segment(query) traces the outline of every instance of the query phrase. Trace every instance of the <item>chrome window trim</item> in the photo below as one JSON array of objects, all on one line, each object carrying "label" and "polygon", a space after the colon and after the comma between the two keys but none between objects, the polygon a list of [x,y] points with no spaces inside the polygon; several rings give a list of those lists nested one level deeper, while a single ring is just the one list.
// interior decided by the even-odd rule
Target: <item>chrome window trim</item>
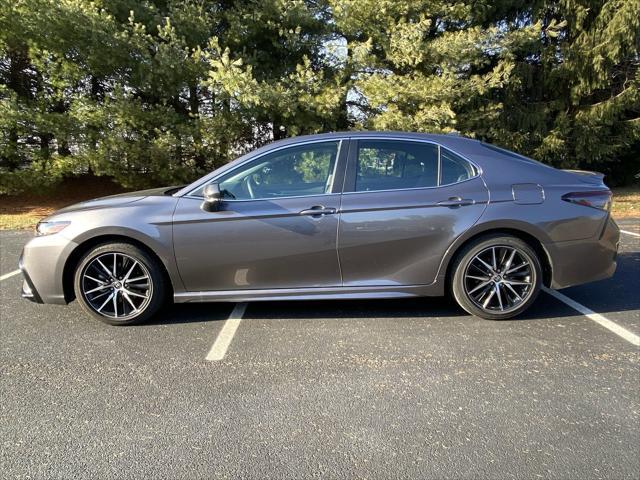
[{"label": "chrome window trim", "polygon": [[[227,204],[228,203],[249,202],[264,201],[274,201],[287,199],[306,198],[319,197],[323,197],[341,195],[340,193],[330,193],[320,194],[307,195],[287,196],[267,198],[245,199],[223,199],[223,203]],[[185,195],[180,198],[188,198],[202,201],[203,197],[196,196],[192,195]]]},{"label": "chrome window trim", "polygon": [[235,202],[260,201],[290,198],[300,198],[324,196],[337,194],[330,192],[333,188],[336,176],[337,168],[342,151],[344,140],[349,140],[349,138],[339,137],[334,138],[324,139],[309,141],[303,141],[286,145],[267,151],[259,155],[250,158],[231,169],[223,172],[218,176],[208,177],[187,193],[181,196],[188,198],[201,199],[204,197],[198,195],[194,195],[193,192],[225,175],[229,174],[246,165],[267,155],[283,150],[291,148],[319,143],[338,143],[338,148],[330,185],[327,192],[322,194],[304,195],[287,196],[267,198],[245,199],[224,199],[224,203]]},{"label": "chrome window trim", "polygon": [[[456,182],[444,185],[440,185],[429,187],[413,187],[402,189],[396,189],[344,192],[344,184],[341,192],[298,196],[288,196],[260,199],[251,199],[241,200],[225,199],[224,202],[245,202],[265,200],[272,200],[294,198],[307,198],[332,195],[362,194],[380,192],[394,192],[420,190],[440,188],[460,184],[481,177],[483,172],[482,168],[475,162],[471,160],[466,156],[435,141],[423,139],[400,137],[402,136],[382,136],[373,134],[371,135],[358,135],[357,137],[345,136],[338,136],[331,138],[320,139],[293,143],[269,150],[259,155],[250,158],[235,167],[216,176],[205,176],[201,183],[200,183],[187,193],[179,196],[181,197],[202,200],[202,196],[193,195],[192,193],[208,183],[217,179],[221,176],[234,171],[244,166],[248,163],[258,159],[264,156],[284,149],[317,143],[339,142],[337,158],[338,160],[345,144],[360,140],[379,140],[402,141],[421,143],[425,143],[437,146],[439,149],[443,148],[453,153],[471,164],[476,170],[476,175],[460,182]],[[330,190],[332,190],[335,182],[338,161],[336,161]],[[346,166],[348,167],[349,159],[347,158]]]},{"label": "chrome window trim", "polygon": [[363,191],[343,192],[342,195],[365,194],[369,193],[390,192],[412,191],[417,190],[430,190],[457,185],[476,179],[480,177],[480,175],[476,175],[474,176],[462,181],[449,184],[436,186],[426,187],[412,187],[400,189],[393,189],[375,190]]},{"label": "chrome window trim", "polygon": [[[454,185],[473,179],[481,175],[481,171],[480,167],[462,155],[446,147],[440,146],[439,155],[439,186],[444,187]],[[450,152],[471,164],[476,171],[476,175],[464,180],[458,182],[454,182],[446,184],[440,184],[442,172],[441,154],[440,149],[444,149]]]},{"label": "chrome window trim", "polygon": [[394,136],[383,136],[373,134],[369,135],[360,135],[356,137],[349,137],[350,140],[372,139],[379,140],[387,140],[402,141],[422,143],[427,143],[435,145],[450,151],[459,156],[473,165],[478,171],[478,175],[470,178],[474,178],[482,173],[481,167],[471,160],[464,155],[459,153],[452,149],[442,145],[434,140],[421,139],[417,138],[410,138]]},{"label": "chrome window trim", "polygon": [[[410,138],[367,135],[349,139],[350,141],[369,140],[380,140],[401,141],[421,143],[427,143],[438,147],[438,181],[440,181],[441,169],[441,148],[451,152],[471,164],[476,169],[476,175],[467,179],[457,182],[450,183],[442,185],[419,187],[411,187],[400,189],[392,189],[372,190],[362,191],[342,192],[343,195],[362,194],[384,192],[415,191],[413,190],[429,190],[461,184],[477,178],[481,176],[483,172],[480,166],[463,155],[434,141]],[[356,163],[357,161],[357,151],[356,153]]]}]

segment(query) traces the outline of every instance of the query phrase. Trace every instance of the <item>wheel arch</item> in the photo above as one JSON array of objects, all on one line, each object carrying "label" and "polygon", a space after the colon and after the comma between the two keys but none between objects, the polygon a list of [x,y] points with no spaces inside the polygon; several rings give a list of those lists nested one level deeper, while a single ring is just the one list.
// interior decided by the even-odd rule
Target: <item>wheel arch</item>
[{"label": "wheel arch", "polygon": [[115,234],[103,234],[89,238],[78,244],[70,254],[66,260],[63,271],[63,287],[64,299],[68,303],[75,299],[74,284],[74,276],[77,266],[84,255],[93,248],[99,245],[109,243],[127,243],[135,246],[143,250],[156,260],[161,269],[169,287],[168,296],[173,297],[174,287],[171,276],[165,264],[157,253],[148,245],[144,242],[138,239],[123,235]]},{"label": "wheel arch", "polygon": [[493,234],[501,234],[510,235],[520,239],[529,245],[537,254],[543,269],[543,285],[550,286],[553,278],[553,265],[551,257],[538,235],[534,234],[529,228],[525,229],[517,226],[506,226],[494,225],[468,232],[464,237],[459,237],[455,243],[451,246],[445,255],[444,266],[444,280],[446,284],[446,288],[449,289],[451,284],[452,268],[459,253],[465,246],[481,237]]}]

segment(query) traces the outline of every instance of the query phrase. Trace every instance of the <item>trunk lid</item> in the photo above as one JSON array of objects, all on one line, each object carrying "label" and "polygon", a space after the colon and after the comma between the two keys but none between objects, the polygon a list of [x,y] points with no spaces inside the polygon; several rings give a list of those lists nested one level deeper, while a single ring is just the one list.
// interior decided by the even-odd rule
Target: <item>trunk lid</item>
[{"label": "trunk lid", "polygon": [[606,186],[604,182],[605,175],[599,172],[588,171],[584,170],[564,169],[563,171],[570,173],[578,177],[579,180],[586,184],[602,186]]}]

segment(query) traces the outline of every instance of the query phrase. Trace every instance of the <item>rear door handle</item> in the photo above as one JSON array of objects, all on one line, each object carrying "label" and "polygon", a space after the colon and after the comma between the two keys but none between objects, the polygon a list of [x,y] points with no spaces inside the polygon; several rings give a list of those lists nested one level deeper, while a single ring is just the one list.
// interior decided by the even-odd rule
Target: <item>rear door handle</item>
[{"label": "rear door handle", "polygon": [[328,208],[321,205],[317,205],[299,212],[300,215],[315,216],[322,216],[336,213],[336,208]]},{"label": "rear door handle", "polygon": [[441,201],[437,203],[438,206],[455,207],[473,205],[475,204],[475,200],[471,199],[464,199],[460,197],[451,197],[447,200]]}]

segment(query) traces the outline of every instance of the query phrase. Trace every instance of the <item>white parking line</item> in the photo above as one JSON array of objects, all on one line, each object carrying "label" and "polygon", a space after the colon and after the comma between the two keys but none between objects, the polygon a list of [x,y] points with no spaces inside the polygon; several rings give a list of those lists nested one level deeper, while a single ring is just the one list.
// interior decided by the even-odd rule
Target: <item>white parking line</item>
[{"label": "white parking line", "polygon": [[620,230],[620,232],[625,234],[637,237],[640,237],[640,234],[633,232],[632,232],[625,230]]},{"label": "white parking line", "polygon": [[2,281],[14,276],[20,273],[20,271],[19,269],[8,273],[1,276],[0,277],[0,281]]},{"label": "white parking line", "polygon": [[229,317],[226,321],[211,348],[206,358],[207,361],[218,361],[223,359],[241,321],[247,307],[247,303],[237,303]]},{"label": "white parking line", "polygon": [[543,287],[543,291],[553,296],[597,323],[623,338],[633,344],[633,345],[640,346],[640,337],[612,321],[584,306],[575,301],[563,294],[555,290],[552,290],[546,287]]}]

